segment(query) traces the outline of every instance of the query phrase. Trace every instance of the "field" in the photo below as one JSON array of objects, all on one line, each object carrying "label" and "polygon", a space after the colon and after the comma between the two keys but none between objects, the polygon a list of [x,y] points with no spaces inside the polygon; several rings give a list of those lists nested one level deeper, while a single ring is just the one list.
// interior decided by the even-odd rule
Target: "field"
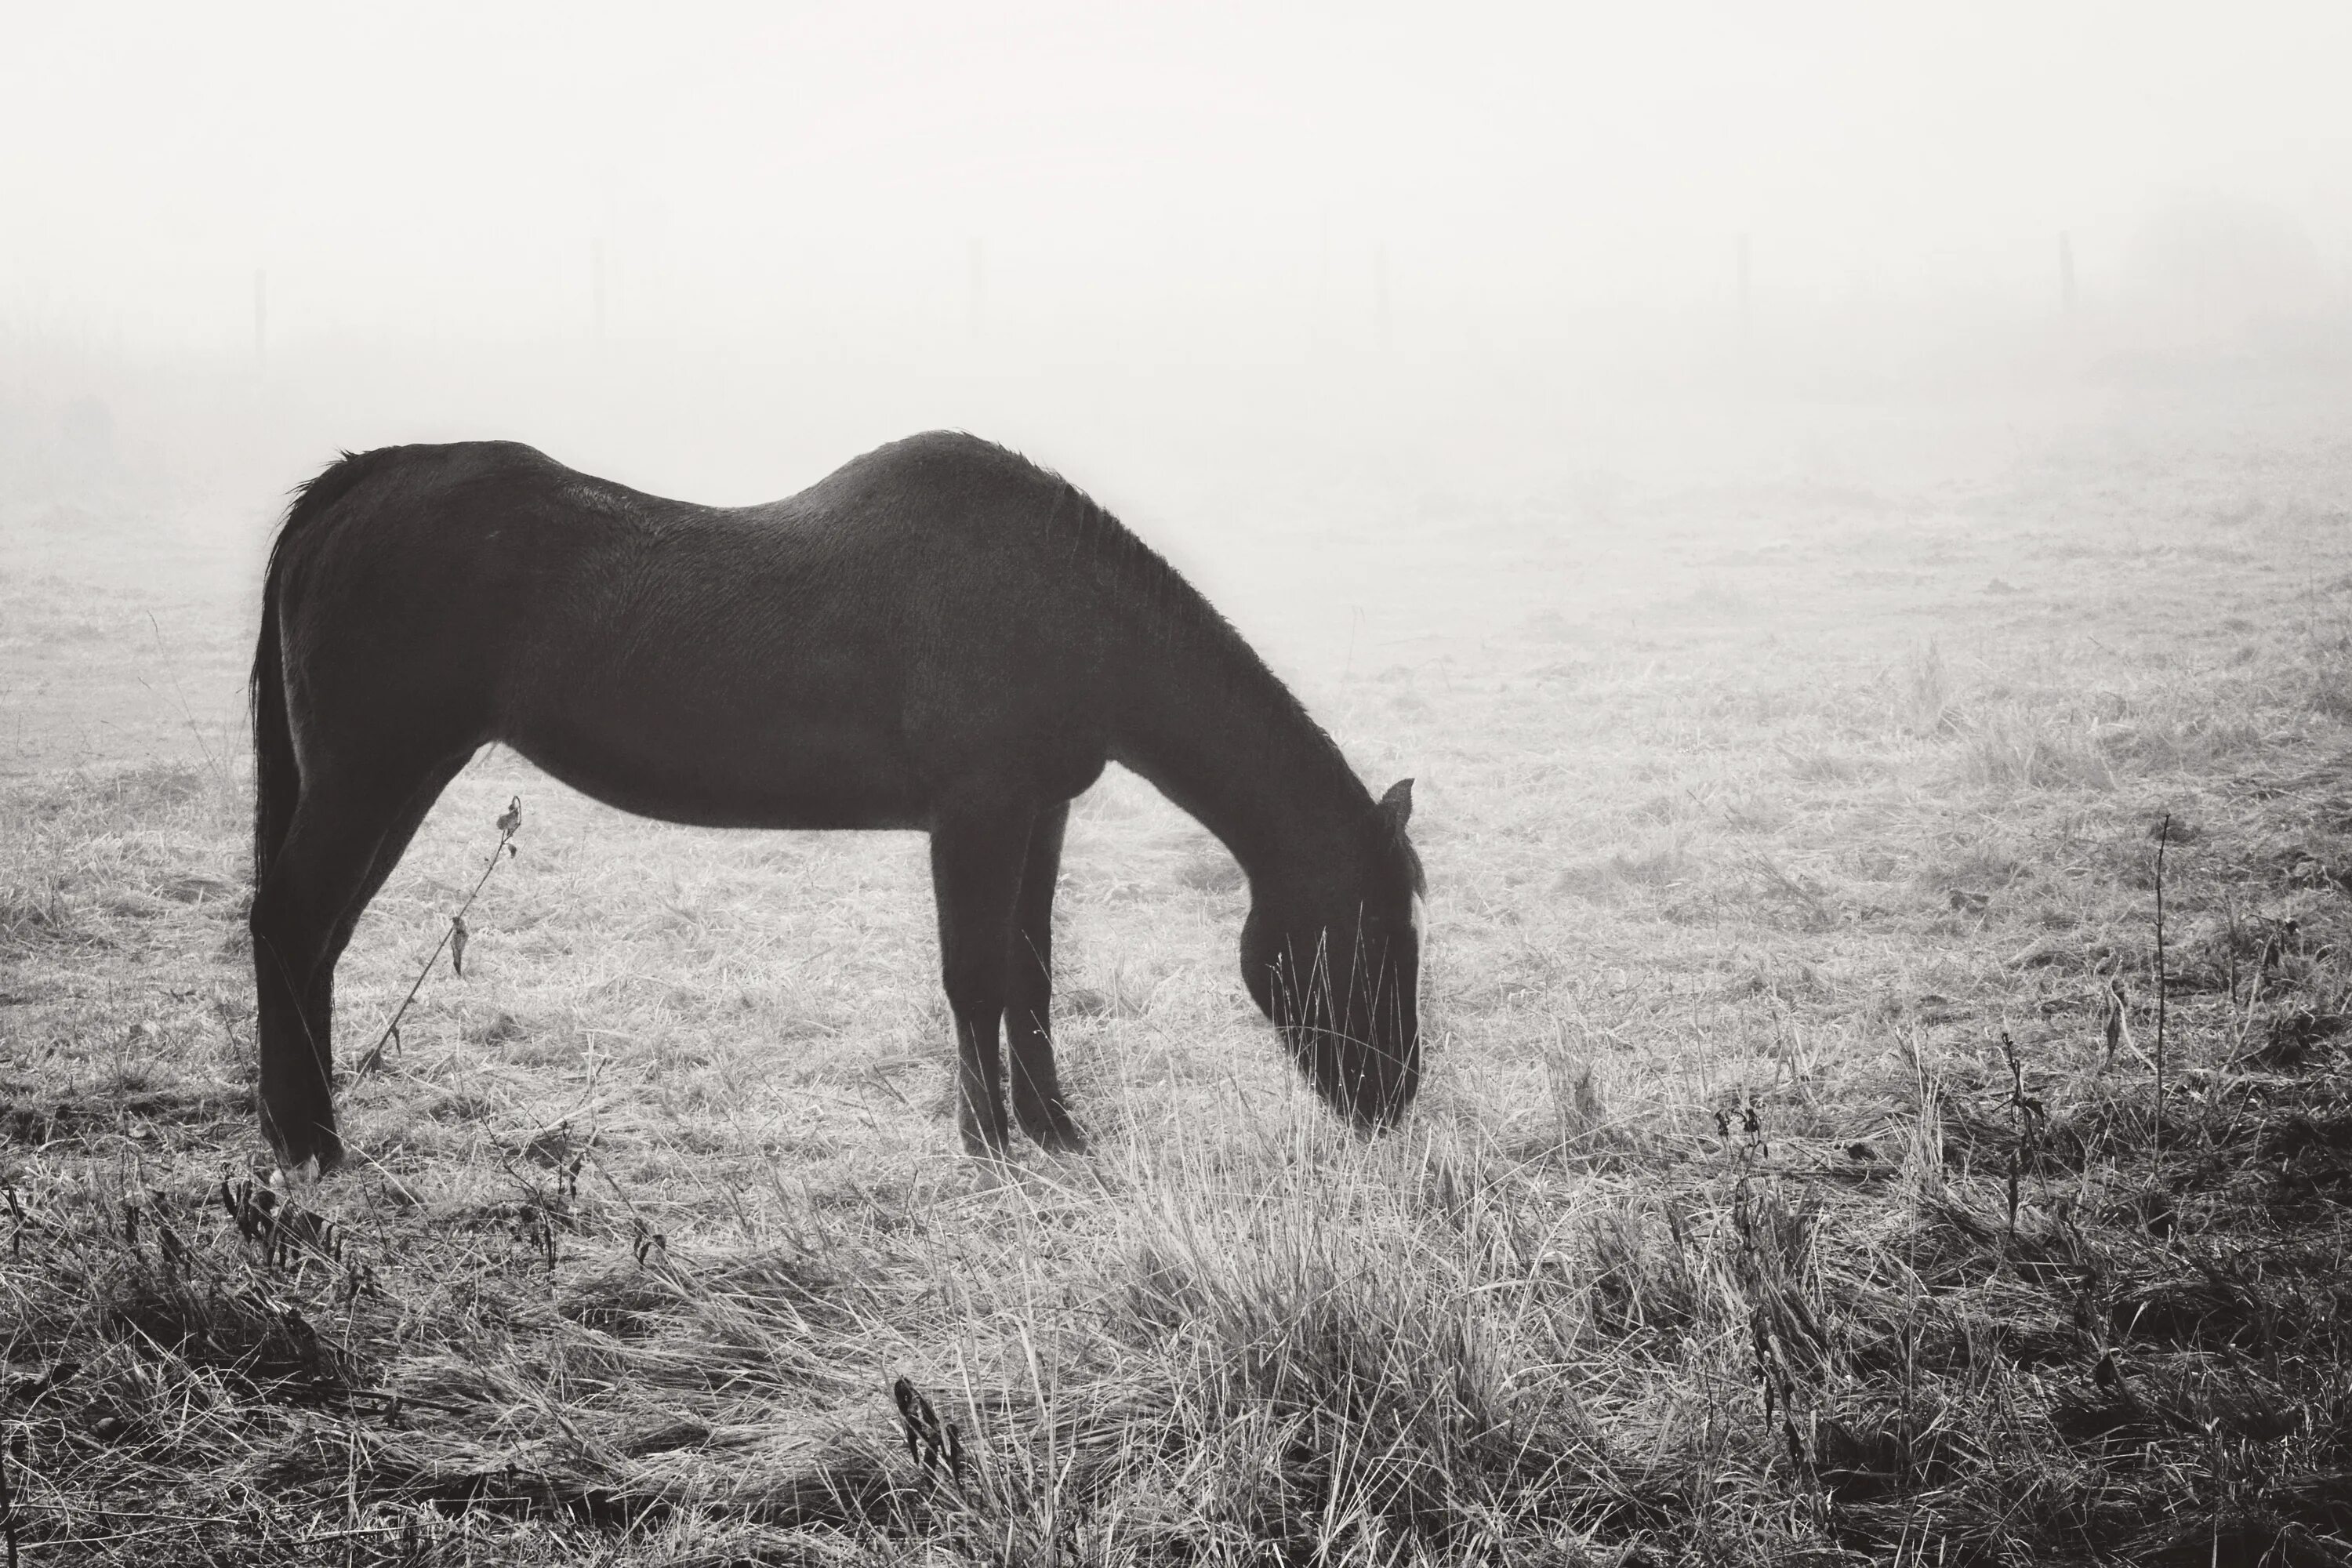
[{"label": "field", "polygon": [[[914,837],[709,834],[623,817],[492,752],[454,784],[362,928],[341,971],[339,1058],[352,1167],[316,1184],[272,1176],[254,1126],[246,879],[249,771],[236,709],[261,519],[232,545],[120,513],[0,509],[0,1457],[25,1563],[2352,1563],[2352,442],[2335,408],[2260,405],[2231,420],[2149,399],[2008,428],[1940,467],[1860,454],[1933,446],[1937,416],[1799,421],[1770,460],[1681,479],[1671,461],[1449,488],[1364,479],[1328,521],[1275,531],[1295,570],[1235,604],[1376,788],[1412,773],[1432,895],[1425,1099],[1401,1132],[1354,1140],[1290,1076],[1235,973],[1244,888],[1221,847],[1133,777],[1110,776],[1077,806],[1061,895],[1060,1049],[1094,1152],[992,1173],[956,1154],[924,853]],[[360,1067],[484,868],[510,797],[523,826],[471,910],[465,974],[440,959],[377,1058]],[[1280,640],[1319,555],[1338,563],[1313,646]]]}]

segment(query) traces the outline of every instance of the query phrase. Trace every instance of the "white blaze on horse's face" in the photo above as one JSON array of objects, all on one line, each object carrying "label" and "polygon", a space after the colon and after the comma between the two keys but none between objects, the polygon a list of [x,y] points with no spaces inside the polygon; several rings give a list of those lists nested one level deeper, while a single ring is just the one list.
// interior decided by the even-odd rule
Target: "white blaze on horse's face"
[{"label": "white blaze on horse's face", "polygon": [[1426,937],[1426,906],[1424,898],[1417,893],[1412,896],[1411,906],[1411,926],[1414,938],[1416,967],[1414,994],[1417,1006],[1420,983],[1424,963],[1423,957]]}]

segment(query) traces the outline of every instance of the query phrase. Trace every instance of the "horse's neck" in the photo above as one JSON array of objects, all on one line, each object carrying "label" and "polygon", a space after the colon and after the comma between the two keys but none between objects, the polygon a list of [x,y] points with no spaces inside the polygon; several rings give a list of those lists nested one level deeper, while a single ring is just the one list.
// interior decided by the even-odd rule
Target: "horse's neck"
[{"label": "horse's neck", "polygon": [[1225,843],[1258,889],[1313,877],[1344,849],[1351,819],[1370,809],[1370,799],[1336,747],[1240,640],[1220,626],[1216,635],[1156,646],[1136,668],[1111,741],[1115,758],[1147,779]]}]

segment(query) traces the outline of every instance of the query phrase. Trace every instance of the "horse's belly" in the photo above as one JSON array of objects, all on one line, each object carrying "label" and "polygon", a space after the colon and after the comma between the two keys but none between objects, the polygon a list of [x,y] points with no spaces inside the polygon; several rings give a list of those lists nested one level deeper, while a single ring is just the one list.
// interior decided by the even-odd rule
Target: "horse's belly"
[{"label": "horse's belly", "polygon": [[512,747],[554,777],[598,801],[635,814],[689,825],[739,827],[873,829],[924,826],[929,808],[909,769],[881,747],[849,737],[804,731],[784,744],[745,736],[667,740],[656,732],[631,737],[559,735],[510,737]]}]

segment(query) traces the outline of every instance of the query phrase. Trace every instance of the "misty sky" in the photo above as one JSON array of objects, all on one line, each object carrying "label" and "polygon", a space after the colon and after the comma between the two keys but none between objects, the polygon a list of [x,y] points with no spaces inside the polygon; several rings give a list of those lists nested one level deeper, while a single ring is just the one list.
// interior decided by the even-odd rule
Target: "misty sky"
[{"label": "misty sky", "polygon": [[1734,235],[1752,234],[1759,287],[1912,293],[2041,278],[2065,228],[2095,279],[2154,205],[2218,192],[2290,212],[2336,269],[2352,251],[2352,7],[2324,5],[1779,4],[1415,7],[948,4],[709,7],[15,5],[0,56],[0,319],[37,329],[91,321],[132,341],[232,346],[249,332],[253,273],[268,269],[274,330],[292,336],[527,338],[585,331],[598,244],[612,332],[711,338],[831,318],[931,327],[968,312],[976,240],[989,311],[1130,321],[1215,306],[1357,313],[1385,267],[1397,310],[1510,314],[1543,299],[1584,305],[1717,300],[1727,290]]}]

